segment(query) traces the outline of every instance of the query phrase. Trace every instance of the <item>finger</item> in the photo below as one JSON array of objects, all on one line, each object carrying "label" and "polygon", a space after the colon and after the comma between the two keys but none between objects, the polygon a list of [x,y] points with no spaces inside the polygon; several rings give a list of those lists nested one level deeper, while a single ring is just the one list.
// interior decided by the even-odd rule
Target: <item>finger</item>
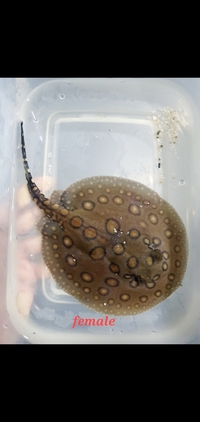
[{"label": "finger", "polygon": [[50,274],[48,268],[43,263],[33,263],[26,260],[28,259],[22,259],[20,262],[20,266],[17,267],[16,272],[18,281],[17,285],[16,298],[16,303],[18,310],[20,314],[26,317],[29,315],[32,303],[34,299],[35,290],[36,282],[43,277],[48,278]]},{"label": "finger", "polygon": [[[34,262],[34,256],[41,252],[41,235],[36,235],[20,241],[17,256],[16,274],[18,282],[17,281],[16,303],[19,313],[25,317],[28,317],[34,297],[36,282],[43,277],[47,278],[50,274],[48,269],[42,260],[39,262]],[[16,196],[16,203],[19,213],[16,222],[16,230],[18,234],[23,235],[29,232],[36,224],[36,222],[43,214],[39,208],[33,202],[27,188],[27,185],[23,185],[18,190]],[[34,181],[42,192],[44,192],[52,187],[53,179],[49,177],[44,178],[35,178]],[[27,258],[32,257],[32,262]]]},{"label": "finger", "polygon": [[23,235],[29,232],[35,227],[36,227],[36,222],[41,218],[43,214],[41,210],[33,203],[33,204],[30,209],[27,209],[19,214],[17,218],[16,225],[16,231],[18,235]]},{"label": "finger", "polygon": [[17,339],[18,339],[19,335],[13,326],[10,320],[6,305],[6,290],[7,268],[6,264],[7,260],[6,253],[7,255],[7,235],[4,231],[0,229],[0,344],[11,344],[16,343]]},{"label": "finger", "polygon": [[50,277],[52,275],[51,274],[48,268],[44,263],[43,261],[39,262],[31,262],[24,258],[20,262],[20,266],[17,266],[16,271],[16,272],[18,283],[17,291],[18,290],[22,289],[21,288],[25,289],[25,285],[29,286],[33,286],[36,282],[44,277],[45,279]]},{"label": "finger", "polygon": [[16,299],[16,303],[18,310],[18,311],[22,316],[27,317],[29,316],[30,311],[34,296],[34,290],[32,286],[26,286],[26,289],[24,290],[20,290],[17,294]]},{"label": "finger", "polygon": [[16,266],[16,274],[18,282],[18,288],[20,288],[20,284],[32,285],[35,284],[36,280],[35,268],[34,267],[35,263],[31,262],[25,257],[21,258],[22,259],[19,258],[20,254],[18,254],[18,258]]},{"label": "finger", "polygon": [[[30,253],[28,252],[31,251],[31,242],[27,241],[24,245],[23,242],[20,242],[18,249],[16,253],[16,270],[15,270],[18,282],[18,284],[22,284],[33,285],[37,280],[42,278],[42,277],[46,278],[50,276],[50,273],[47,267],[42,258],[39,254],[40,250],[37,248],[41,245],[38,237],[33,238],[33,242],[35,249],[36,254]],[[24,249],[25,245],[28,245],[28,249]],[[30,250],[28,250],[29,246]]]},{"label": "finger", "polygon": [[45,265],[40,264],[40,265],[36,264],[34,270],[30,277],[30,273],[29,272],[29,277],[27,277],[27,273],[26,271],[27,267],[22,270],[20,274],[21,280],[18,280],[18,290],[16,296],[16,303],[18,310],[19,313],[25,317],[29,315],[32,304],[34,299],[35,289],[35,284],[38,279],[39,279],[43,274],[45,278],[49,277],[50,273],[48,269]]},{"label": "finger", "polygon": [[30,257],[37,254],[41,252],[41,236],[39,233],[38,235],[30,237],[24,240],[21,240],[19,243],[20,250],[21,250],[23,254],[27,257]]},{"label": "finger", "polygon": [[35,272],[37,279],[40,279],[44,277],[46,279],[51,277],[51,275],[50,271],[44,262],[42,261],[41,263],[35,266]]}]

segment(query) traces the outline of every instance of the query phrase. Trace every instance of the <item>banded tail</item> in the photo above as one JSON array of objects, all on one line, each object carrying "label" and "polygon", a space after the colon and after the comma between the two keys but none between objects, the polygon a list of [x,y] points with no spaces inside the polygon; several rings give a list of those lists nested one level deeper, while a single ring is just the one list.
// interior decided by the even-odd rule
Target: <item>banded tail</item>
[{"label": "banded tail", "polygon": [[44,212],[49,218],[62,224],[64,218],[69,212],[67,209],[55,203],[54,203],[43,194],[38,187],[33,181],[28,162],[26,152],[25,140],[24,136],[23,123],[21,120],[21,147],[23,162],[27,184],[28,190],[33,200],[41,210],[45,211]]}]

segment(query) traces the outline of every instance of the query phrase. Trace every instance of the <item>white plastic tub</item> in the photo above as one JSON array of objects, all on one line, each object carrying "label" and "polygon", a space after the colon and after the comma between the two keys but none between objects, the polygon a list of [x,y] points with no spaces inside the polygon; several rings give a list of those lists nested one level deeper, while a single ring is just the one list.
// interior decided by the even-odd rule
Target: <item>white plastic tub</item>
[{"label": "white plastic tub", "polygon": [[[29,79],[1,80],[1,112],[0,117],[2,142],[0,194],[4,196],[9,186],[10,205],[6,304],[11,322],[19,334],[32,343],[180,343],[199,342],[200,295],[199,282],[200,259],[199,240],[200,185],[198,176],[199,170],[200,148],[199,137],[200,79],[179,79],[175,80],[161,79]],[[187,270],[181,287],[163,302],[150,310],[141,314],[128,317],[115,317],[115,323],[111,326],[77,326],[72,330],[73,319],[76,315],[82,318],[101,318],[105,317],[86,308],[59,288],[51,277],[45,278],[45,273],[34,282],[27,278],[24,284],[24,290],[31,285],[32,295],[28,300],[25,294],[19,299],[19,292],[23,285],[19,283],[18,254],[24,239],[33,239],[38,233],[36,229],[19,233],[17,220],[21,212],[18,208],[18,190],[25,181],[20,145],[20,120],[24,121],[25,137],[29,164],[33,178],[49,176],[53,179],[50,190],[59,189],[63,190],[76,181],[87,177],[99,175],[110,175],[124,177],[141,182],[156,191],[176,209],[185,224],[189,241],[189,256]],[[33,252],[29,251],[30,265],[34,265],[40,258],[35,252],[33,247]]]}]

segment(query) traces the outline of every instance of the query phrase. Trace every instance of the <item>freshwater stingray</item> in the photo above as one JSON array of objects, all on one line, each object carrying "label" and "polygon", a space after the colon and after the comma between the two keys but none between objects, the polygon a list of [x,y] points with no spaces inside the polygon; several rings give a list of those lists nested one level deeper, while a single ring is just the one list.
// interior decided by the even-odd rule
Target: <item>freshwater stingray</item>
[{"label": "freshwater stingray", "polygon": [[74,297],[86,306],[98,312],[120,316],[138,314],[151,308],[165,299],[175,291],[181,284],[186,268],[188,251],[186,230],[180,217],[172,206],[151,189],[140,183],[135,181],[117,177],[103,176],[86,178],[73,184],[64,191],[55,190],[49,199],[44,196],[32,179],[27,160],[23,128],[23,122],[21,122],[21,138],[22,154],[28,189],[33,200],[45,215],[39,222],[38,227],[42,235],[42,256],[54,279],[63,290]]}]

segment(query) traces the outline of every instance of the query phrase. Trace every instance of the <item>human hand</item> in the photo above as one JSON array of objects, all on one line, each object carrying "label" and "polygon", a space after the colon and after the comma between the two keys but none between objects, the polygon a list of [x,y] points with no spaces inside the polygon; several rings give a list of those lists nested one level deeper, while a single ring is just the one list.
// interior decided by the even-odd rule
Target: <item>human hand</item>
[{"label": "human hand", "polygon": [[[34,260],[31,258],[41,253],[41,236],[39,232],[32,235],[27,234],[35,227],[37,222],[43,214],[32,200],[28,191],[26,183],[18,188],[16,195],[15,205],[16,225],[16,230],[17,242],[15,262],[16,262],[15,273],[17,282],[16,295],[16,305],[19,313],[24,317],[28,317],[35,293],[36,281],[41,278],[42,273],[46,278],[50,275],[49,271],[42,259]],[[9,209],[10,205],[7,199],[1,204],[0,227],[0,272],[1,276],[0,289],[0,343],[16,343],[19,335],[10,322],[8,313],[6,309],[6,285],[7,273],[6,268],[9,264],[7,261],[7,249],[8,245]],[[39,188],[46,191],[51,188],[52,180],[50,177],[46,177],[44,182],[42,178],[36,178],[34,179]]]}]

